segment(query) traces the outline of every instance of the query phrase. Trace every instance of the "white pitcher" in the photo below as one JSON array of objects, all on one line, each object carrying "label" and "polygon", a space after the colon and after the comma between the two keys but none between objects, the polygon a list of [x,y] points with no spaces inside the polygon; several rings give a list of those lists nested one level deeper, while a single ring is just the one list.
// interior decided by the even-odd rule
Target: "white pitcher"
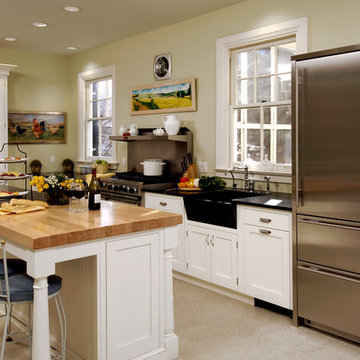
[{"label": "white pitcher", "polygon": [[129,132],[131,136],[135,136],[138,135],[138,126],[135,124],[130,124],[129,131]]},{"label": "white pitcher", "polygon": [[120,136],[124,136],[122,135],[127,132],[127,128],[126,125],[122,124],[121,124],[118,130]]},{"label": "white pitcher", "polygon": [[180,121],[178,120],[176,115],[167,115],[163,117],[163,119],[164,127],[168,135],[177,135],[178,131],[179,133],[180,125]]}]

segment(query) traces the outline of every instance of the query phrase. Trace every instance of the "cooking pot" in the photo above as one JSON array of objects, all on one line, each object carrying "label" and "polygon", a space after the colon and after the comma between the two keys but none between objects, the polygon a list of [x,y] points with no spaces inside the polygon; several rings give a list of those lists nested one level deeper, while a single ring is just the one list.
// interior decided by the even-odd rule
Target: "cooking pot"
[{"label": "cooking pot", "polygon": [[167,164],[161,159],[145,159],[144,161],[140,163],[140,164],[144,166],[144,168],[143,172],[145,176],[158,176],[162,175],[163,169],[163,165]]}]

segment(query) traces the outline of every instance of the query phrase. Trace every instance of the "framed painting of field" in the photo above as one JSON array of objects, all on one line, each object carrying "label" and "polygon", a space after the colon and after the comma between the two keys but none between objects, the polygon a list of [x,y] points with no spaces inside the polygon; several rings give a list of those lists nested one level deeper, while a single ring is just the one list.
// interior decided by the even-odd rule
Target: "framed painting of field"
[{"label": "framed painting of field", "polygon": [[66,119],[67,115],[66,112],[29,112],[9,111],[8,116],[8,142],[11,143],[37,144],[50,143],[66,143]]},{"label": "framed painting of field", "polygon": [[160,113],[196,111],[196,85],[195,78],[178,81],[165,82],[161,84],[157,83],[151,85],[132,88],[130,90],[131,95],[130,112],[131,115],[153,114]]}]

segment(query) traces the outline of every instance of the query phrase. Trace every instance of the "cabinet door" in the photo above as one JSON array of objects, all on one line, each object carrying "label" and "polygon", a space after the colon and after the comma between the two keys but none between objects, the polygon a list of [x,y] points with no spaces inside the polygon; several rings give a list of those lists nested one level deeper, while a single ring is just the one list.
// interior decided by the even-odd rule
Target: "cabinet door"
[{"label": "cabinet door", "polygon": [[210,281],[211,278],[210,273],[210,236],[209,231],[205,228],[194,226],[189,225],[187,229],[187,236],[185,237],[186,251],[186,267],[185,272],[190,275],[194,276],[207,281]]},{"label": "cabinet door", "polygon": [[184,237],[185,235],[184,224],[183,199],[180,197],[172,197],[160,194],[156,194],[145,192],[145,207],[150,208],[166,211],[179,214],[183,216],[183,223],[178,226],[178,243],[177,247],[172,250],[173,262],[173,269],[180,272],[184,272]]},{"label": "cabinet door", "polygon": [[289,232],[263,228],[251,225],[244,225],[245,243],[245,292],[246,294],[257,298],[286,308],[290,308],[290,244]]},{"label": "cabinet door", "polygon": [[154,234],[135,236],[127,240],[110,241],[107,245],[107,346],[108,359],[131,359],[161,347],[160,328],[160,311],[159,306],[161,293],[160,280],[160,268],[161,264],[160,253],[160,241],[159,234]]},{"label": "cabinet door", "polygon": [[236,247],[237,235],[219,231],[212,231],[210,241],[212,250],[211,253],[211,279],[213,283],[235,290],[237,287],[236,281],[237,275],[237,254]]}]

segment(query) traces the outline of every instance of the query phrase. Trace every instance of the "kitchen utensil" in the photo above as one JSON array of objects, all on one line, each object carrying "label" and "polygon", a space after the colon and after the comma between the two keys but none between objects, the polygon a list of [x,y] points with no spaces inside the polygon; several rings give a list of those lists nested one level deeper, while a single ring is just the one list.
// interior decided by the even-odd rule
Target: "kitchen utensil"
[{"label": "kitchen utensil", "polygon": [[181,165],[183,173],[187,170],[186,169],[183,162],[181,160]]},{"label": "kitchen utensil", "polygon": [[165,129],[168,135],[177,135],[178,131],[179,133],[180,125],[180,121],[178,120],[176,115],[167,115],[163,117],[163,121]]},{"label": "kitchen utensil", "polygon": [[185,156],[183,156],[183,161],[185,168],[186,170],[188,166],[187,161]]},{"label": "kitchen utensil", "polygon": [[153,130],[154,135],[159,136],[165,135],[163,134],[165,133],[164,129],[160,128],[156,128],[158,129]]},{"label": "kitchen utensil", "polygon": [[187,158],[190,166],[191,163],[192,165],[192,157],[190,151],[188,154],[187,152]]},{"label": "kitchen utensil", "polygon": [[129,131],[129,132],[131,136],[135,136],[138,135],[138,126],[135,124],[130,124]]},{"label": "kitchen utensil", "polygon": [[143,172],[145,176],[161,176],[163,171],[163,165],[167,164],[161,159],[145,159],[144,161],[140,163],[140,164],[144,166],[144,168]]},{"label": "kitchen utensil", "polygon": [[127,132],[127,128],[126,125],[122,124],[122,126],[121,124],[118,130],[119,135],[122,136],[123,136],[123,134]]}]

